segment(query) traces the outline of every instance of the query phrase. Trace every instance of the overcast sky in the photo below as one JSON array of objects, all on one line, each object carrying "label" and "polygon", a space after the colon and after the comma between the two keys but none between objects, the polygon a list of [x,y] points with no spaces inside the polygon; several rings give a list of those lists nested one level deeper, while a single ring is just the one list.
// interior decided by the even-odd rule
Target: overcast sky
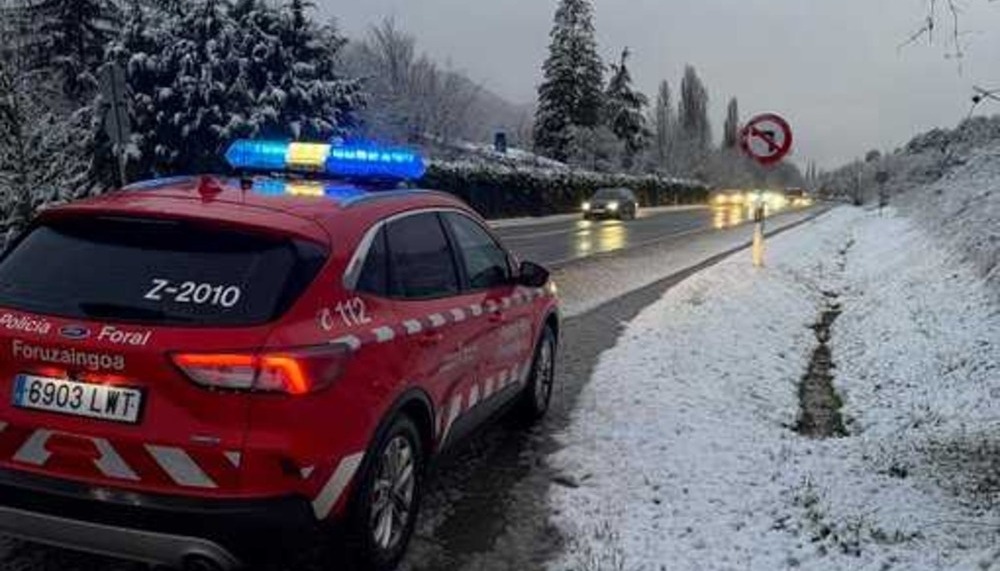
[{"label": "overcast sky", "polygon": [[[944,13],[934,47],[925,42],[900,50],[899,45],[922,24],[928,0],[594,0],[600,53],[610,61],[627,45],[633,52],[632,72],[638,86],[652,96],[660,79],[669,79],[675,91],[685,63],[694,64],[710,91],[715,139],[719,140],[724,108],[729,96],[739,97],[743,119],[755,112],[774,111],[788,116],[796,133],[795,160],[801,164],[814,159],[826,168],[836,166],[873,148],[893,149],[918,132],[937,126],[952,126],[968,114],[972,84],[1000,88],[1000,4],[982,0],[961,0],[967,48],[961,65],[946,56]],[[354,38],[364,33],[367,27],[387,15],[418,38],[421,48],[437,60],[464,71],[490,89],[515,102],[533,102],[557,0],[315,0],[324,16],[336,16],[342,30]]]}]

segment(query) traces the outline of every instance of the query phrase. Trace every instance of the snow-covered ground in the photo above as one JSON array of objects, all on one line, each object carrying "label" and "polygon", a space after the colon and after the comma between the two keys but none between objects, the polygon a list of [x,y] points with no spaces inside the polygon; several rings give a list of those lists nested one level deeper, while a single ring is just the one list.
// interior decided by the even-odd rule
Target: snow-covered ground
[{"label": "snow-covered ground", "polygon": [[[844,207],[769,241],[767,269],[754,271],[747,255],[737,255],[679,284],[631,323],[615,348],[604,354],[550,463],[563,475],[549,497],[555,523],[570,540],[553,570],[775,570],[1000,569],[1000,310],[991,302],[981,275],[907,218]],[[799,417],[799,385],[818,341],[810,326],[835,302],[844,311],[832,327],[833,383],[842,400],[848,437],[818,440],[803,437],[794,430]]]},{"label": "snow-covered ground", "polygon": [[947,246],[959,259],[969,262],[984,276],[994,292],[995,298],[1000,302],[1000,190],[996,187],[1000,177],[1000,144],[994,143],[963,151],[956,164],[938,180],[904,195],[902,201],[906,212],[922,222],[945,240]]}]

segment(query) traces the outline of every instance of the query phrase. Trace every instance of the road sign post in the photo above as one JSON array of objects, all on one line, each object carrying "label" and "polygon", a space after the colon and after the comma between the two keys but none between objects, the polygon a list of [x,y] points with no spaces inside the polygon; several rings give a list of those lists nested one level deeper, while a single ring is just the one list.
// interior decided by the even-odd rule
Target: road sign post
[{"label": "road sign post", "polygon": [[878,205],[879,211],[879,216],[882,217],[884,208],[888,206],[889,196],[885,185],[890,179],[890,172],[883,170],[881,170],[876,173],[875,179],[879,187],[879,201]]},{"label": "road sign post", "polygon": [[[769,113],[756,116],[747,123],[740,135],[740,148],[751,158],[763,166],[768,167],[780,163],[792,150],[793,136],[789,123],[779,115]],[[753,206],[755,226],[753,239],[752,254],[753,265],[758,268],[764,266],[764,229],[765,207],[762,195]]]},{"label": "road sign post", "polygon": [[126,160],[126,150],[128,142],[131,137],[131,126],[126,102],[127,86],[125,71],[121,66],[115,63],[108,63],[99,70],[101,94],[108,104],[103,121],[103,125],[105,132],[113,144],[118,165],[119,184],[124,187],[127,183]]}]

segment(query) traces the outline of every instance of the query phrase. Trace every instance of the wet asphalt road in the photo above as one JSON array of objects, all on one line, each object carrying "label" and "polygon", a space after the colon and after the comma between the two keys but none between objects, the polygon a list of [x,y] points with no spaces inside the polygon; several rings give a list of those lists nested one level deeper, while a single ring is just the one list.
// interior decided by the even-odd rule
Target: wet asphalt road
[{"label": "wet asphalt road", "polygon": [[674,238],[695,232],[715,230],[732,227],[748,220],[748,212],[740,207],[726,208],[699,208],[661,211],[640,210],[637,219],[628,221],[610,219],[587,221],[580,217],[569,220],[545,221],[530,225],[496,228],[495,231],[507,246],[514,251],[523,259],[549,266],[557,266],[582,257],[625,249],[669,238]]}]

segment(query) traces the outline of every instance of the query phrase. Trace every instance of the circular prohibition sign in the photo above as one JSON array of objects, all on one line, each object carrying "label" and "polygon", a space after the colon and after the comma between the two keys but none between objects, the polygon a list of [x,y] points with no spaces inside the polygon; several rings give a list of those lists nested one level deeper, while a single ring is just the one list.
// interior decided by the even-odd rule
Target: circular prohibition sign
[{"label": "circular prohibition sign", "polygon": [[763,165],[771,165],[779,162],[788,155],[792,148],[793,138],[791,127],[787,121],[777,114],[767,113],[752,118],[743,129],[740,135],[740,145],[743,151],[754,160]]}]

